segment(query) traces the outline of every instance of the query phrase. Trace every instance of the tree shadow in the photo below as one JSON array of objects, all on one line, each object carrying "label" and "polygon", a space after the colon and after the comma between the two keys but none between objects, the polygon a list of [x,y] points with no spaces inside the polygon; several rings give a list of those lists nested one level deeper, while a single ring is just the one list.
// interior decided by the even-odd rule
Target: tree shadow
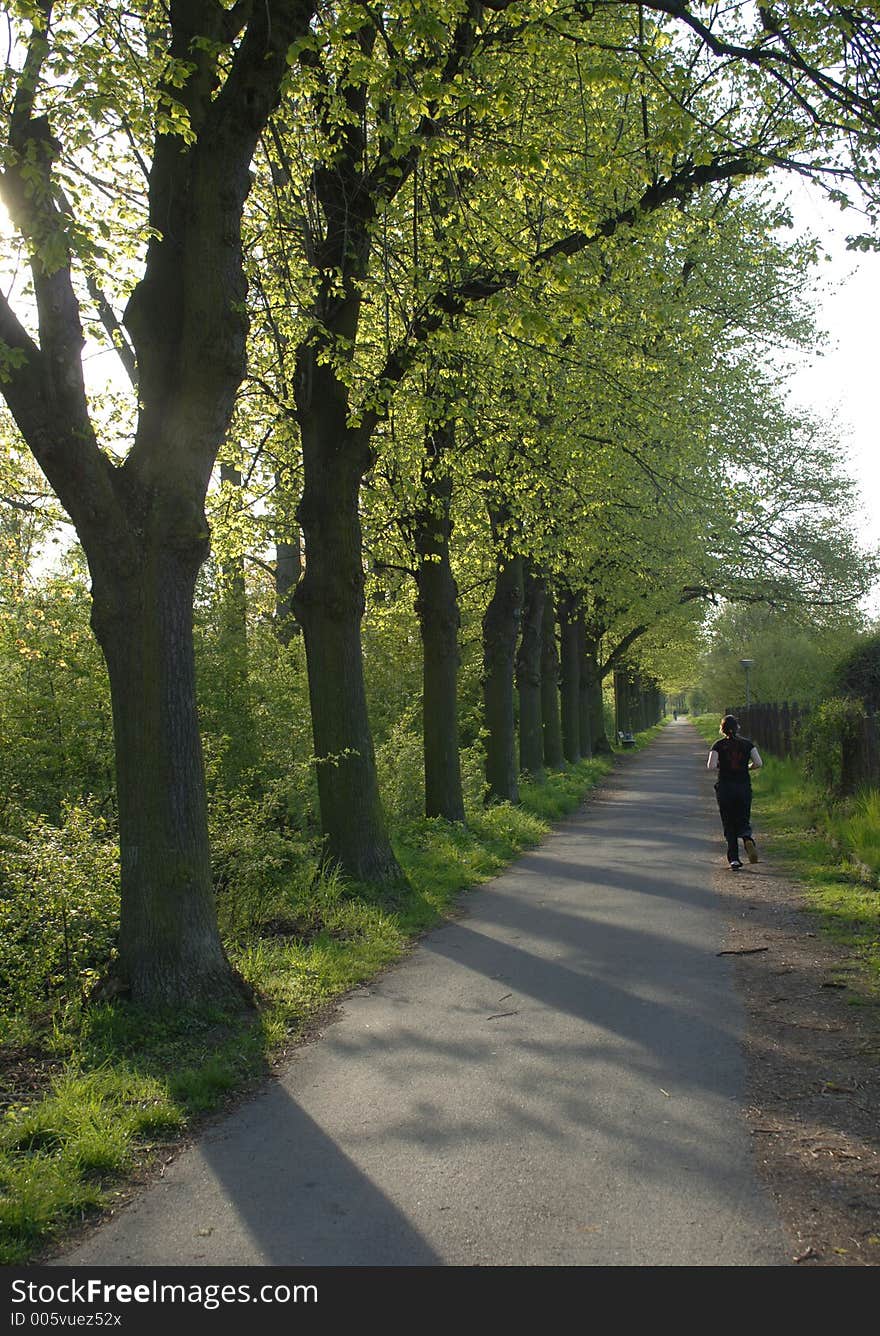
[{"label": "tree shadow", "polygon": [[[547,844],[468,899],[466,916],[431,932],[404,962],[350,995],[319,1043],[298,1049],[278,1081],[209,1131],[159,1184],[123,1214],[124,1228],[81,1260],[146,1264],[366,1266],[465,1265],[756,1265],[780,1263],[788,1255],[773,1211],[756,1183],[741,1107],[744,1089],[743,1020],[732,986],[733,964],[716,956],[722,926],[716,897],[707,889],[708,827],[696,781],[668,797],[668,766],[652,779],[643,760],[627,768],[637,792],[655,792],[634,825],[631,800],[610,794],[558,828]],[[668,844],[671,823],[692,823],[674,843],[680,857],[646,868],[641,850]]]}]

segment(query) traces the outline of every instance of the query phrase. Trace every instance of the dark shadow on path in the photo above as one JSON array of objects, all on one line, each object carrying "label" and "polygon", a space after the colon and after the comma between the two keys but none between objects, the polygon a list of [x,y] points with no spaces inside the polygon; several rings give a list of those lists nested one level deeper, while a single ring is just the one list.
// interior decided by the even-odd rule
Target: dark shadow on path
[{"label": "dark shadow on path", "polygon": [[[716,1254],[724,1255],[724,1228],[760,1239],[767,1220],[754,1185],[740,1113],[744,1071],[731,962],[716,955],[716,900],[709,888],[709,807],[695,767],[693,740],[679,733],[654,744],[658,754],[631,757],[596,802],[562,824],[548,842],[467,901],[467,916],[430,933],[409,959],[346,999],[344,1019],[292,1060],[283,1077],[204,1137],[188,1180],[171,1177],[157,1206],[142,1208],[145,1236],[158,1211],[175,1212],[175,1195],[199,1187],[199,1202],[215,1203],[204,1261],[228,1265],[242,1226],[262,1265],[437,1266],[452,1256],[490,1266],[502,1255],[540,1262],[645,1264],[645,1249],[666,1247],[651,1223],[669,1210],[685,1244],[698,1219],[711,1231],[722,1216]],[[543,1210],[561,1250],[548,1256],[537,1225]],[[597,1219],[621,1238],[611,1247],[588,1232]],[[749,1241],[738,1262],[768,1259]],[[317,1120],[329,1108],[333,1137]]]},{"label": "dark shadow on path", "polygon": [[[369,1266],[440,1265],[436,1253],[389,1198],[294,1101],[281,1083],[274,1083],[259,1101],[259,1136],[254,1134],[248,1110],[235,1124],[208,1138],[201,1149],[206,1163],[231,1200],[237,1214],[258,1247],[265,1264]],[[365,1130],[373,1121],[370,1108],[363,1110]]]}]

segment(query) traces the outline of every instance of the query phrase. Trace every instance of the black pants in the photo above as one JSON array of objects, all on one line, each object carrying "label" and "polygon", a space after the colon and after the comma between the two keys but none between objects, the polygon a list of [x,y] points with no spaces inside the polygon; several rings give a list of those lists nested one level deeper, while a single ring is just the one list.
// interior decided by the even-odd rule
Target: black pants
[{"label": "black pants", "polygon": [[726,781],[719,780],[715,786],[716,795],[727,845],[727,857],[730,862],[739,859],[739,839],[752,837],[750,820],[752,791],[750,782]]}]

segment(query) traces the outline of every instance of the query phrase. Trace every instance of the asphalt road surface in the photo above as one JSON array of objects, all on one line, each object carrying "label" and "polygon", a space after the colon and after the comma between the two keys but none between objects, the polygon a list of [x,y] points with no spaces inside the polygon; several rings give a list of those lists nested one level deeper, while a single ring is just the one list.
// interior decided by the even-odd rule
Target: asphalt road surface
[{"label": "asphalt road surface", "polygon": [[399,965],[348,997],[321,1037],[300,1049],[259,1095],[210,1128],[127,1207],[56,1263],[67,1265],[404,1265],[746,1266],[786,1264],[792,1253],[770,1200],[756,1177],[744,1115],[743,1013],[734,991],[729,957],[720,957],[725,922],[711,890],[712,868],[725,858],[703,743],[691,725],[678,720],[644,752],[623,758],[610,784],[536,850],[463,902],[464,916],[434,931]]}]

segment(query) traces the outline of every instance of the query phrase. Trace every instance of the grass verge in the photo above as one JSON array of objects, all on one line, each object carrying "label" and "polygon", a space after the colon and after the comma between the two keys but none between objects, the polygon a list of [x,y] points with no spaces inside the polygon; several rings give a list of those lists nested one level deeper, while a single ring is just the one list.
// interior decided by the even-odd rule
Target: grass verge
[{"label": "grass verge", "polygon": [[[788,874],[804,885],[807,903],[825,930],[848,951],[859,968],[860,986],[853,996],[854,1005],[867,998],[880,999],[880,893],[877,889],[877,875],[880,870],[880,793],[870,790],[845,803],[834,804],[809,781],[798,761],[761,754],[765,765],[753,776],[755,831],[766,830],[772,838],[774,855]],[[719,736],[717,717],[713,715],[691,719],[710,744]]]},{"label": "grass verge", "polygon": [[[0,1073],[0,1264],[18,1264],[39,1258],[54,1239],[125,1195],[132,1174],[147,1172],[197,1120],[257,1083],[283,1047],[303,1037],[329,1004],[400,957],[417,937],[448,914],[462,891],[490,878],[549,833],[549,823],[574,810],[611,767],[611,759],[597,758],[522,784],[520,805],[501,804],[470,813],[466,827],[437,820],[413,821],[395,832],[394,847],[411,887],[390,906],[367,887],[354,887],[328,876],[290,892],[295,911],[227,944],[231,960],[261,999],[256,1012],[244,1014],[205,1009],[150,1015],[122,999],[87,1005],[59,1004],[40,1017],[0,1016]],[[637,735],[635,751],[645,747],[661,726]]]}]

